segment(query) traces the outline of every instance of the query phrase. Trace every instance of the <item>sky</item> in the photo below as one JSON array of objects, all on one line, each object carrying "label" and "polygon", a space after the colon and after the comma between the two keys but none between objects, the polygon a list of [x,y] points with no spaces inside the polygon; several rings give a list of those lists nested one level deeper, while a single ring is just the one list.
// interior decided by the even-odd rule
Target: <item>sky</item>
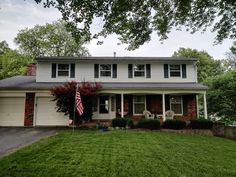
[{"label": "sky", "polygon": [[[207,52],[216,59],[220,59],[225,58],[226,52],[229,52],[229,48],[232,44],[233,40],[225,39],[222,44],[214,45],[214,38],[217,34],[207,31],[204,33],[198,32],[194,34],[191,34],[185,31],[177,31],[173,29],[169,35],[168,34],[169,39],[165,40],[163,44],[159,41],[158,35],[153,34],[150,42],[146,43],[134,51],[130,51],[126,50],[127,45],[121,44],[122,45],[117,45],[119,42],[116,35],[111,35],[105,39],[103,45],[97,45],[97,40],[93,40],[89,43],[85,45],[89,51],[92,56],[113,56],[114,52],[116,52],[116,56],[142,56],[165,57],[169,57],[177,50],[182,47],[186,48],[190,48],[199,50],[203,50]],[[41,25],[55,21],[61,18],[61,14],[57,9],[51,8],[43,8],[43,4],[36,4],[34,0],[0,0],[0,41],[6,40],[11,48],[15,48],[17,47],[14,43],[14,39],[19,31],[19,30],[27,28],[31,28],[38,24]],[[93,26],[95,31],[97,28],[96,24]]]}]

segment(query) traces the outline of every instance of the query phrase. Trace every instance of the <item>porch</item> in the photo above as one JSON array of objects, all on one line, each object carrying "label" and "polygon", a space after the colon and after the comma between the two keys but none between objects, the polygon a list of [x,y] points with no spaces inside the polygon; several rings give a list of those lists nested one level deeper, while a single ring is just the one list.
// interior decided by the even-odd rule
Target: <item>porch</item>
[{"label": "porch", "polygon": [[[115,93],[102,93],[98,98],[97,103],[94,107],[94,114],[93,119],[106,120],[112,119],[116,117],[127,117],[131,118],[135,120],[139,120],[144,117],[143,113],[145,110],[150,112],[153,118],[159,118],[163,121],[167,120],[166,119],[166,111],[170,110],[174,112],[174,118],[187,121],[190,120],[195,119],[199,117],[198,104],[198,95],[201,93],[188,93],[184,92],[164,93],[144,93],[123,93],[119,94]],[[204,116],[207,117],[206,95],[203,91],[204,105]]]}]

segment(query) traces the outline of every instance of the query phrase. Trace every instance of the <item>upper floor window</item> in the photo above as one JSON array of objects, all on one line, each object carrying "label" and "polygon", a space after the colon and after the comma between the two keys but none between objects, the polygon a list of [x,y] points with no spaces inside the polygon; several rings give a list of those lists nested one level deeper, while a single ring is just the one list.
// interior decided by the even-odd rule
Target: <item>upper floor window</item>
[{"label": "upper floor window", "polygon": [[170,77],[180,77],[181,75],[181,65],[175,65],[171,64],[170,67]]},{"label": "upper floor window", "polygon": [[164,64],[164,78],[174,77],[178,77],[178,78],[182,77],[183,78],[187,78],[187,68],[186,64]]},{"label": "upper floor window", "polygon": [[145,75],[145,65],[143,64],[135,64],[134,67],[134,77],[144,77]]},{"label": "upper floor window", "polygon": [[100,76],[105,77],[111,77],[111,64],[100,64]]},{"label": "upper floor window", "polygon": [[58,73],[57,71],[58,76],[69,76],[69,64],[58,64],[58,71],[57,69]]},{"label": "upper floor window", "polygon": [[170,108],[173,112],[174,111],[175,114],[179,114],[182,115],[183,113],[183,105],[182,96],[171,96],[170,99]]}]

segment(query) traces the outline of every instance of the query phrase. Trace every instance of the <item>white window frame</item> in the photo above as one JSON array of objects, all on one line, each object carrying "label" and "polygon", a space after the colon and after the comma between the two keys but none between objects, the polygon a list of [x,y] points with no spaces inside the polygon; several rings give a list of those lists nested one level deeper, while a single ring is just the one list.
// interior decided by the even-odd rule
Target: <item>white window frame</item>
[{"label": "white window frame", "polygon": [[[57,65],[57,69],[56,73],[57,77],[69,77],[70,75],[70,64],[64,63],[58,63]],[[68,65],[68,71],[68,75],[66,76],[59,76],[59,73],[58,75],[59,71],[67,71],[67,70],[59,70],[59,65]]]},{"label": "white window frame", "polygon": [[135,103],[143,103],[143,102],[135,102],[135,96],[143,96],[144,98],[144,103],[145,107],[144,105],[144,110],[142,111],[146,110],[146,95],[133,95],[133,115],[144,115],[141,113],[142,114],[136,113],[135,112]]},{"label": "white window frame", "polygon": [[[175,115],[177,115],[182,116],[183,114],[183,99],[182,95],[170,95],[169,102],[170,102],[170,110],[174,111],[172,110],[172,106],[171,105],[174,104],[181,104],[181,113],[179,114],[175,113]],[[181,101],[178,103],[172,103],[171,101],[171,97],[180,97]]]},{"label": "white window frame", "polygon": [[[133,64],[133,77],[140,78],[142,78],[146,77],[146,64]],[[144,70],[139,70],[138,72],[144,71],[142,72],[144,72],[144,76],[135,76],[135,66],[137,65],[143,65],[144,66]]]},{"label": "white window frame", "polygon": [[[169,77],[178,78],[182,78],[182,64],[169,64]],[[180,66],[180,70],[172,70],[174,72],[179,71],[180,72],[180,76],[171,76],[171,68],[170,66],[172,65],[179,65]]]},{"label": "white window frame", "polygon": [[[112,64],[99,64],[99,77],[110,78],[112,77],[112,72],[113,74],[112,68]],[[101,70],[101,65],[110,65],[111,69],[109,70]],[[111,75],[110,73],[110,76],[101,76],[101,71],[110,71]]]}]

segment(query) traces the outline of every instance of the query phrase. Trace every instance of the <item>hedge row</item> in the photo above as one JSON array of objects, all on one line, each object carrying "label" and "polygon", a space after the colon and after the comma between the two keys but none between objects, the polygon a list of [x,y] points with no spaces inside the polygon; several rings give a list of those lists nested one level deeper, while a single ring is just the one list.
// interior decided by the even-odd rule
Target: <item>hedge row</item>
[{"label": "hedge row", "polygon": [[[157,130],[161,128],[161,125],[159,120],[149,119],[142,119],[138,122],[137,127],[138,128],[142,128],[154,130]],[[194,120],[191,120],[189,126],[190,128],[195,129],[211,129],[213,125],[213,122],[209,120],[205,119],[198,119]],[[185,121],[179,120],[175,120],[175,119],[173,120],[167,120],[164,122],[163,123],[162,128],[171,129],[183,129],[187,126]],[[132,119],[128,118],[116,118],[112,120],[112,126],[115,127],[128,127],[126,126],[133,128],[134,126]]]}]

